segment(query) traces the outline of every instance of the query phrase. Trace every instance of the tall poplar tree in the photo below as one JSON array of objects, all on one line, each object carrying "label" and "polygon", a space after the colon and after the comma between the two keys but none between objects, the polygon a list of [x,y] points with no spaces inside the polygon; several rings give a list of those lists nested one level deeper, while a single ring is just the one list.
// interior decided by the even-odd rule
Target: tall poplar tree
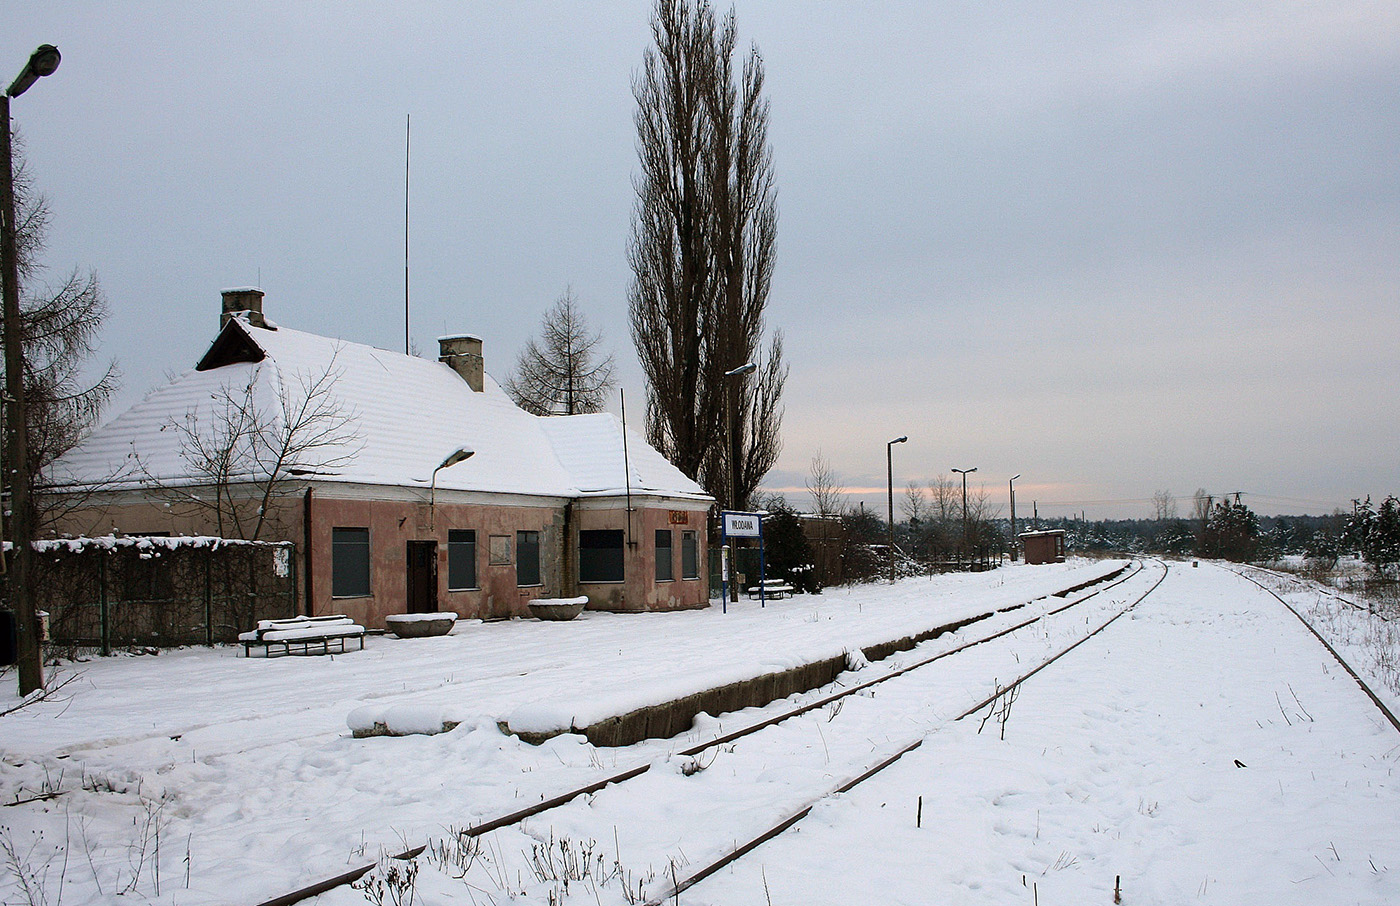
[{"label": "tall poplar tree", "polygon": [[[736,35],[733,11],[720,22],[704,0],[658,0],[651,25],[655,46],[648,50],[634,88],[640,174],[636,180],[637,201],[629,258],[634,274],[629,300],[633,338],[648,382],[647,429],[649,440],[687,475],[700,481],[727,508],[743,508],[780,453],[781,394],[787,374],[780,332],[775,331],[764,353],[764,314],[772,276],[777,219],[772,159],[767,137],[768,103],[763,95],[764,69],[757,49],[751,49],[736,80],[733,64]],[[726,373],[753,361],[760,366],[751,375],[726,377]]]}]

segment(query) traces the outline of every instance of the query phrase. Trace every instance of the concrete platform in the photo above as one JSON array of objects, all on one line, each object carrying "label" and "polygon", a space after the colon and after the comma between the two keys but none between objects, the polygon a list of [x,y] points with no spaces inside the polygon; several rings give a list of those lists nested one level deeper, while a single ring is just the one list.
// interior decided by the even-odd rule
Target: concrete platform
[{"label": "concrete platform", "polygon": [[[582,734],[595,746],[627,746],[646,739],[674,737],[689,730],[698,714],[717,715],[753,707],[760,707],[795,694],[813,690],[831,683],[848,668],[849,656],[845,653],[811,660],[796,666],[724,684],[592,721],[581,727],[576,724],[545,729],[502,722],[502,729],[534,745],[566,732]],[[889,640],[860,647],[866,661],[877,662],[921,643],[990,618],[996,614],[1024,608],[1025,602],[998,606]],[[1119,577],[1130,567],[1117,564],[1084,580],[1044,596],[1065,597]]]}]

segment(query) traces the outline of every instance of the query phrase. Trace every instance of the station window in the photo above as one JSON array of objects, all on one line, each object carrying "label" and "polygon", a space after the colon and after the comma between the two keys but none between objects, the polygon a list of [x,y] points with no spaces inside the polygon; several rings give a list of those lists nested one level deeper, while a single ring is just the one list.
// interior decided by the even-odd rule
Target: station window
[{"label": "station window", "polygon": [[516,533],[516,554],[517,586],[537,586],[541,584],[540,547],[540,533],[536,531],[521,531]]},{"label": "station window", "polygon": [[672,530],[657,530],[655,534],[655,577],[657,582],[674,580],[674,569],[672,553]]},{"label": "station window", "polygon": [[623,582],[624,578],[624,534],[622,530],[581,530],[579,534],[579,582],[598,583]]},{"label": "station window", "polygon": [[332,597],[365,597],[370,595],[370,541],[368,528],[349,527],[332,529]]},{"label": "station window", "polygon": [[682,536],[682,579],[695,579],[699,577],[698,539],[696,531],[683,531]]},{"label": "station window", "polygon": [[449,591],[474,589],[478,587],[476,571],[476,532],[472,530],[448,530],[448,587]]}]

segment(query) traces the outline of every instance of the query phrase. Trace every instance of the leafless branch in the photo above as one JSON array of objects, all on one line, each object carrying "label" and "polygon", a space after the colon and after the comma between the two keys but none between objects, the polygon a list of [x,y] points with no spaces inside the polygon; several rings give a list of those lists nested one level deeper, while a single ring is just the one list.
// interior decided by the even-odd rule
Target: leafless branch
[{"label": "leafless branch", "polygon": [[838,476],[819,450],[811,461],[806,486],[811,497],[814,511],[821,516],[841,516],[849,506],[847,496],[843,493]]},{"label": "leafless branch", "polygon": [[58,680],[58,675],[51,675],[46,685],[26,696],[18,703],[0,711],[0,718],[43,701],[54,700],[60,692],[84,674],[80,673],[71,673]]},{"label": "leafless branch", "polygon": [[[280,382],[263,378],[264,363],[252,367],[244,378],[223,384],[206,413],[191,409],[176,425],[180,438],[180,453],[189,481],[172,482],[154,475],[141,465],[146,485],[173,504],[209,513],[220,536],[259,541],[267,528],[278,500],[299,486],[299,479],[312,474],[332,474],[352,461],[363,446],[352,411],[334,391],[341,372],[334,355],[323,370],[282,376]],[[258,396],[259,386],[275,386],[275,399],[268,405]]]}]

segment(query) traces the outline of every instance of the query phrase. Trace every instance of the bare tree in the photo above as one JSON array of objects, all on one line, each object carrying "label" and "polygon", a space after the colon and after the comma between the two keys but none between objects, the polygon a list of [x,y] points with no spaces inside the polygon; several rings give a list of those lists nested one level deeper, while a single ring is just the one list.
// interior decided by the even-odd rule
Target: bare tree
[{"label": "bare tree", "polygon": [[569,415],[601,412],[614,381],[614,360],[612,356],[595,360],[602,333],[589,333],[586,320],[571,289],[567,289],[543,317],[541,341],[531,339],[518,358],[515,372],[506,382],[504,390],[518,406],[535,415]]},{"label": "bare tree", "polygon": [[911,481],[907,485],[901,505],[901,509],[907,520],[913,525],[921,524],[928,517],[928,502],[925,489],[916,482]]},{"label": "bare tree", "polygon": [[145,469],[147,483],[174,505],[206,513],[221,536],[258,541],[275,517],[278,500],[299,489],[299,477],[331,473],[349,463],[363,446],[353,417],[333,391],[340,372],[333,358],[323,371],[297,374],[278,383],[280,390],[271,402],[259,398],[261,364],[254,366],[245,380],[222,385],[205,416],[191,409],[176,425],[180,438],[180,455],[193,482],[188,487],[156,479]]},{"label": "bare tree", "polygon": [[830,517],[843,515],[849,507],[847,497],[842,491],[839,479],[828,460],[819,452],[812,458],[806,483],[806,487],[811,497],[814,511],[817,515]]},{"label": "bare tree", "polygon": [[975,492],[968,493],[968,518],[967,535],[965,542],[969,549],[984,549],[1000,542],[1001,536],[994,523],[1001,516],[1001,507],[992,503],[990,495],[984,486],[979,486]]},{"label": "bare tree", "polygon": [[1213,497],[1203,488],[1198,488],[1192,499],[1192,512],[1193,520],[1202,526],[1206,523],[1210,515]]},{"label": "bare tree", "polygon": [[1164,521],[1175,520],[1178,516],[1178,509],[1176,500],[1170,490],[1156,490],[1153,495],[1154,517],[1157,521]]},{"label": "bare tree", "polygon": [[959,486],[944,473],[928,481],[930,500],[930,518],[945,528],[961,518],[961,500]]},{"label": "bare tree", "polygon": [[[781,394],[788,373],[778,332],[763,354],[764,314],[773,269],[776,210],[771,154],[767,137],[768,103],[763,95],[764,69],[756,48],[747,55],[737,85],[733,66],[736,32],[732,11],[721,23],[705,0],[657,0],[652,22],[655,47],[648,50],[634,88],[639,155],[642,171],[636,181],[637,203],[629,259],[634,275],[629,301],[633,337],[648,384],[647,438],[687,475],[701,481],[728,508],[742,507],[774,464],[780,450]],[[761,365],[752,379],[726,378],[725,374],[752,361]]]}]

